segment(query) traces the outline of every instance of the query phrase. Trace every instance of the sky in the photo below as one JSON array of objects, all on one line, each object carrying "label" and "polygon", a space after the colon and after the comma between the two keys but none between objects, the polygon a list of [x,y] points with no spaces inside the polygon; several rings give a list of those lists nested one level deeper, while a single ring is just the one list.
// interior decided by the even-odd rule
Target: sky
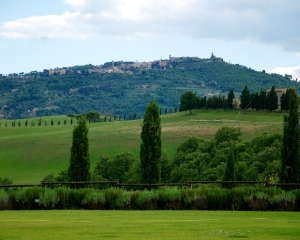
[{"label": "sky", "polygon": [[259,71],[265,70],[270,73],[289,74],[295,79],[300,79],[300,0],[294,0],[122,0],[0,0],[0,74],[40,71],[51,68],[90,64],[97,65],[112,61],[137,61],[142,62],[168,58],[170,54],[175,57],[186,56],[205,58],[210,58],[212,51],[216,57],[221,57],[227,62],[243,65]]}]

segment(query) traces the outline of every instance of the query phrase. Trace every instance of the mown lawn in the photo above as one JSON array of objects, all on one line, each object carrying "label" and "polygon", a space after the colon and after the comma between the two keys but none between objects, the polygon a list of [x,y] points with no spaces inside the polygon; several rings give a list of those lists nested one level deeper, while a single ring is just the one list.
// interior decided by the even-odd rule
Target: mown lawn
[{"label": "mown lawn", "polygon": [[53,211],[0,211],[0,239],[6,240],[15,239],[28,239],[32,240],[39,239],[62,239],[66,240],[83,239],[164,239],[265,239],[299,239],[300,233],[300,212],[240,212],[218,211],[85,211],[75,210],[69,211],[65,210]]},{"label": "mown lawn", "polygon": [[[29,126],[24,126],[25,120],[20,120],[21,128],[18,125],[19,120],[16,120],[16,127],[11,127],[11,121],[5,120],[0,120],[1,125],[0,130],[0,177],[12,179],[14,184],[23,183],[38,183],[47,175],[51,173],[57,173],[68,168],[71,144],[72,140],[72,132],[74,125],[70,125],[70,119],[66,116],[42,117],[42,126],[37,126],[38,118],[28,120]],[[248,141],[264,132],[273,133],[282,133],[283,121],[283,116],[279,113],[248,111],[246,113],[235,110],[193,110],[193,114],[189,114],[189,111],[165,115],[161,116],[162,122],[162,139],[163,151],[167,153],[168,157],[172,159],[178,146],[190,136],[194,136],[208,138],[212,138],[215,134],[217,130],[224,126],[235,127],[240,127],[242,131],[242,138]],[[124,121],[93,123],[88,124],[89,132],[90,156],[92,170],[94,168],[101,155],[106,154],[112,157],[127,150],[131,152],[139,159],[140,137],[142,119],[133,121]],[[50,126],[50,119],[54,120],[55,126]],[[30,126],[32,120],[37,124],[33,127]],[[62,124],[66,118],[67,124]],[[44,125],[44,121],[47,121],[47,126]]]}]

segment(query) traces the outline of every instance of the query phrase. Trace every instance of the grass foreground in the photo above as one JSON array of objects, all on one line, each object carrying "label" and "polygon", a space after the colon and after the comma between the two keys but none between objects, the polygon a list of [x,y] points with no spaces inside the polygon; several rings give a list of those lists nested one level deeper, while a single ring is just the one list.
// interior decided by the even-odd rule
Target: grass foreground
[{"label": "grass foreground", "polygon": [[0,211],[0,239],[10,240],[11,239],[65,239],[124,239],[222,239],[241,238],[258,239],[299,239],[300,233],[300,212],[244,212],[210,211],[91,211],[65,210],[39,211]]}]

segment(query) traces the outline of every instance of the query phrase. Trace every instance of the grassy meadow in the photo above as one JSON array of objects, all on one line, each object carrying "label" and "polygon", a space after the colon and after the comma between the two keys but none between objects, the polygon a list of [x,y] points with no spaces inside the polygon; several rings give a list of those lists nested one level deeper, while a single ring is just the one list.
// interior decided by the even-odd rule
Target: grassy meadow
[{"label": "grassy meadow", "polygon": [[32,240],[39,239],[63,239],[67,240],[82,239],[169,239],[237,239],[241,238],[271,240],[282,239],[299,239],[300,233],[300,217],[298,212],[245,212],[223,211],[99,211],[54,210],[50,211],[0,211],[0,239],[10,240],[11,239],[28,239]]},{"label": "grassy meadow", "polygon": [[[19,120],[15,120],[17,126],[11,127],[12,121],[8,120],[0,120],[0,177],[12,179],[14,184],[38,183],[47,175],[51,173],[57,173],[68,168],[72,138],[72,132],[74,125],[70,125],[70,118],[66,116],[51,117],[42,117],[42,126],[37,126],[39,118],[28,119],[28,126],[25,128],[25,119],[20,120],[21,126],[18,125]],[[178,146],[190,136],[194,136],[208,138],[212,138],[218,129],[223,126],[240,127],[242,131],[242,139],[249,140],[265,132],[272,133],[282,133],[283,118],[282,114],[278,113],[248,111],[244,113],[237,110],[193,110],[191,115],[189,111],[166,115],[162,115],[162,131],[163,151],[166,152],[169,158],[173,157]],[[92,170],[100,156],[104,154],[112,156],[127,150],[139,157],[140,136],[142,120],[135,120],[133,121],[123,121],[92,123],[88,123],[89,133],[90,155]],[[54,122],[54,126],[50,125],[51,118]],[[31,126],[31,121],[35,121],[35,126]],[[65,126],[64,120],[68,120]],[[43,123],[47,121],[47,126]]]}]

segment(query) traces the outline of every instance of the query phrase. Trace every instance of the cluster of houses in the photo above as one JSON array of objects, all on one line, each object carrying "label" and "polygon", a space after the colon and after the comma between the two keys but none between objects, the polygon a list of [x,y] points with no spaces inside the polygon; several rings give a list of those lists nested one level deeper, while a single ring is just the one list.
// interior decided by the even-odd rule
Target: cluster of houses
[{"label": "cluster of houses", "polygon": [[[197,61],[202,62],[219,61],[223,62],[222,58],[215,57],[213,53],[210,58],[186,57],[173,57],[169,54],[169,59],[163,60],[157,60],[150,62],[125,62],[121,61],[117,62],[112,61],[111,63],[106,63],[102,65],[98,65],[94,66],[87,70],[88,73],[98,73],[103,74],[116,73],[129,74],[133,74],[132,69],[142,69],[146,70],[156,68],[163,69],[172,68],[175,64],[186,61]],[[63,68],[56,68],[47,70],[47,69],[40,73],[36,71],[33,71],[27,74],[22,73],[18,74],[14,73],[15,74],[10,74],[2,77],[15,78],[31,78],[40,74],[47,75],[59,74],[60,75],[71,74],[75,73],[80,74],[87,73],[80,70],[73,71],[71,67],[65,67]]]}]

